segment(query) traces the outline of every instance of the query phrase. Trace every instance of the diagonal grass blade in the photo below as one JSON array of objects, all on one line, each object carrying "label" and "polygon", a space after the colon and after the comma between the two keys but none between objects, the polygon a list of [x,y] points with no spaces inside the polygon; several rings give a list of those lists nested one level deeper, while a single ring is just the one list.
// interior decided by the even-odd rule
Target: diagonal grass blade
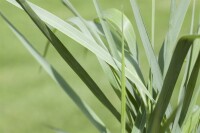
[{"label": "diagonal grass blade", "polygon": [[90,108],[77,94],[68,84],[62,77],[47,61],[37,52],[26,38],[12,25],[4,15],[0,12],[0,16],[4,19],[9,26],[13,32],[18,38],[22,43],[24,46],[40,64],[53,80],[62,88],[75,103],[85,115],[97,129],[101,132],[107,132],[107,130],[105,126],[98,116],[93,112]]}]

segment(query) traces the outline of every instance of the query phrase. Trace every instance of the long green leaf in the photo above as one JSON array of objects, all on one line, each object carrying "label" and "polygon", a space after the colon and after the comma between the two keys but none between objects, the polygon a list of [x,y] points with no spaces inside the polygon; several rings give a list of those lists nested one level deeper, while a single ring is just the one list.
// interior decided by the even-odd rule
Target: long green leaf
[{"label": "long green leaf", "polygon": [[[108,52],[107,52],[102,48],[95,42],[88,37],[83,34],[75,28],[70,25],[52,14],[43,9],[42,9],[35,5],[29,2],[30,5],[37,14],[44,21],[48,24],[57,29],[68,36],[82,45],[92,52],[98,57],[106,62],[110,65],[116,70],[121,67],[121,63],[119,63],[116,59],[114,63],[112,58]],[[146,99],[145,94],[152,100],[154,101],[151,95],[147,90],[143,83],[142,82],[135,73],[126,68],[125,67],[125,71],[126,77],[136,85],[144,102],[145,103],[146,103]],[[9,2],[13,4],[18,7],[21,7],[13,0],[6,0]],[[116,63],[119,66],[117,67],[116,68]]]},{"label": "long green leaf", "polygon": [[[195,57],[193,56],[194,52],[192,52],[196,49],[194,49],[194,45],[193,45],[189,52],[187,56],[187,59],[186,66],[183,78],[181,85],[181,89],[179,97],[179,100],[181,96],[185,93],[185,89],[190,75],[191,73],[192,68],[194,64],[190,63],[192,62],[192,59],[193,61]],[[192,16],[191,19],[190,30],[190,34],[193,34],[194,24],[195,9],[196,3],[195,5],[196,1],[197,0],[194,0],[193,3],[192,13],[191,16]]]},{"label": "long green leaf", "polygon": [[[193,101],[192,99],[190,103],[190,109],[189,109],[190,111],[192,107],[196,104],[196,100],[194,99],[196,96],[194,95],[198,95],[198,86],[195,87],[195,88],[188,87],[189,81],[190,80],[190,83],[192,79],[189,78],[191,78],[192,74],[191,76],[193,70],[197,68],[194,67],[196,62],[198,59],[199,54],[200,50],[200,39],[196,39],[194,42],[194,43],[191,49],[190,48],[190,53],[188,55],[188,60],[186,66],[186,70],[184,71],[186,71],[184,76],[183,79],[181,86],[182,92],[180,93],[182,93],[182,97],[189,98],[189,97],[185,96],[188,95],[191,93],[193,93]],[[194,0],[192,16],[192,19],[194,19],[195,0]],[[198,29],[198,34],[200,34],[200,26]],[[193,27],[191,26],[191,34],[193,31]],[[192,91],[186,90],[190,88],[191,90]],[[192,23],[193,23],[194,20],[192,20]],[[184,97],[183,94],[185,94],[185,95]],[[184,106],[186,107],[185,103]],[[183,118],[179,118],[182,119],[183,121]],[[189,93],[186,92],[189,91]],[[182,120],[181,124],[183,122]],[[192,25],[194,24],[190,24]],[[194,78],[193,80],[195,80]]]},{"label": "long green leaf", "polygon": [[154,110],[150,117],[150,121],[148,127],[148,133],[152,133],[159,132],[160,128],[160,125],[167,108],[167,106],[168,106],[176,83],[180,72],[183,65],[184,60],[187,54],[190,47],[193,43],[195,39],[200,38],[200,36],[196,35],[190,35],[188,36],[184,36],[180,38],[177,44],[171,60],[169,68],[165,77],[164,82],[162,88],[162,90],[160,94]]},{"label": "long green leaf", "polygon": [[160,91],[163,83],[163,80],[159,65],[158,64],[156,57],[153,50],[152,46],[150,42],[144,25],[137,5],[136,0],[130,0],[132,8],[136,22],[139,32],[142,42],[143,45],[145,50],[148,61],[151,68],[154,80],[153,79],[155,87],[155,88]]},{"label": "long green leaf", "polygon": [[98,86],[94,81],[84,69],[77,61],[72,55],[66,48],[62,43],[48,27],[35,13],[30,7],[26,1],[22,0],[17,0],[17,1],[27,13],[33,21],[38,27],[46,37],[51,43],[60,55],[68,64],[80,78],[87,86],[96,97],[103,105],[109,109],[116,118],[120,121],[120,115],[119,113],[112,104],[107,98]]},{"label": "long green leaf", "polygon": [[107,130],[105,126],[98,116],[90,108],[77,94],[68,84],[64,79],[49,63],[37,52],[26,38],[12,25],[4,15],[0,12],[0,14],[2,17],[7,23],[13,32],[18,38],[22,43],[24,46],[30,53],[40,64],[53,80],[62,88],[75,103],[91,122],[100,132],[107,132]]},{"label": "long green leaf", "polygon": [[117,48],[115,42],[113,38],[107,22],[103,20],[104,16],[103,18],[103,14],[99,3],[98,0],[93,0],[94,5],[99,19],[100,19],[100,22],[102,27],[107,41],[109,45],[109,49],[112,55],[118,60],[120,57],[119,57]]},{"label": "long green leaf", "polygon": [[[165,64],[166,50],[167,46],[166,46],[169,41],[170,36],[171,37],[169,33],[166,34],[168,35],[166,36],[164,41],[159,52],[159,57],[158,55],[160,70],[161,68],[162,75],[164,75]],[[175,14],[176,8],[176,0],[171,0],[170,7],[170,14],[169,25],[169,30],[168,32],[173,29],[170,28],[171,26],[172,28],[173,22],[174,21],[172,21],[174,17],[173,17],[176,13]]]},{"label": "long green leaf", "polygon": [[165,46],[164,51],[164,64],[165,62],[164,68],[164,72],[163,76],[165,76],[169,66],[171,58],[172,58],[172,50],[173,52],[176,46],[176,41],[178,40],[178,36],[180,32],[185,16],[189,6],[191,0],[181,0],[177,8],[178,9],[175,9],[176,3],[175,1],[172,1],[171,8],[171,16],[169,22],[169,30],[165,39],[164,46]]},{"label": "long green leaf", "polygon": [[122,54],[121,65],[122,63],[121,72],[121,133],[125,133],[126,132],[125,128],[126,130],[126,94],[127,96],[126,91],[126,84],[125,69],[125,54],[124,50],[125,52],[124,46],[125,48],[124,37],[123,32],[124,28],[123,25],[124,27],[123,15],[122,13],[122,21],[121,19],[122,23],[122,40],[121,38],[122,46]]},{"label": "long green leaf", "polygon": [[182,126],[183,123],[189,108],[193,94],[193,93],[195,89],[196,82],[199,74],[200,64],[200,50],[198,56],[198,57],[194,66],[190,77],[186,88],[186,91],[183,103],[183,105],[179,121],[179,125]]}]

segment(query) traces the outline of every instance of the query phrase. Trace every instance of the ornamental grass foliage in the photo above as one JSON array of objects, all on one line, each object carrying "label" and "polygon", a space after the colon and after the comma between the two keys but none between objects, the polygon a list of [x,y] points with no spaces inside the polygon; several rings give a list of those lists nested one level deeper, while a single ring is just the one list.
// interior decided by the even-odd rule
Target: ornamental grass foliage
[{"label": "ornamental grass foliage", "polygon": [[[175,0],[171,0],[170,14],[168,31],[164,39],[158,55],[154,50],[156,33],[155,32],[156,24],[155,26],[156,12],[155,7],[156,1],[152,0],[152,5],[148,5],[151,10],[151,36],[149,36],[143,22],[137,0],[129,0],[133,12],[134,22],[124,14],[123,0],[121,10],[115,9],[102,10],[98,0],[93,0],[97,15],[95,19],[91,20],[86,20],[68,0],[62,0],[63,4],[73,13],[74,17],[65,21],[46,10],[26,0],[6,0],[11,4],[25,11],[35,24],[49,41],[48,45],[52,45],[58,53],[83,82],[94,95],[113,115],[116,119],[116,122],[121,122],[121,133],[162,133],[166,132],[173,133],[195,133],[200,132],[200,107],[197,103],[200,90],[199,80],[200,56],[200,20],[197,26],[194,25],[197,0],[181,0],[178,2]],[[30,53],[47,73],[69,96],[91,123],[99,132],[106,133],[113,132],[104,123],[98,115],[92,109],[74,90],[62,76],[34,47],[14,25],[8,20],[9,16],[5,16],[1,12],[1,16],[5,21],[16,36]],[[60,40],[55,33],[55,30],[62,33],[76,42],[95,55],[99,63],[116,95],[121,102],[121,110],[116,108],[110,101],[110,98],[106,96],[102,90],[92,77],[87,72],[67,48],[65,43]],[[192,7],[191,24],[188,35],[180,35],[185,16],[191,3]],[[143,47],[149,65],[144,68],[149,71],[148,78],[145,77],[143,67],[141,67],[140,52],[139,45]],[[170,100],[172,95],[176,95],[178,98],[174,107]],[[178,90],[178,93],[173,93],[175,89]],[[138,29],[138,35],[134,32]],[[180,82],[180,86],[175,85]],[[55,132],[60,132],[54,128]],[[137,26],[131,24],[133,23]]]}]

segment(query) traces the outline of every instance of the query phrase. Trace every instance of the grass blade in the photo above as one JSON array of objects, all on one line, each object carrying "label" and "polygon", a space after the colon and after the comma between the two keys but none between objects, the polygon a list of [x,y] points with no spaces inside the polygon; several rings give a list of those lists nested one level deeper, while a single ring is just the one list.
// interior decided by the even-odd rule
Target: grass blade
[{"label": "grass blade", "polygon": [[[134,59],[138,62],[138,54],[136,41],[136,37],[135,32],[131,23],[127,17],[126,17],[124,13],[123,15],[124,27],[123,31],[124,37],[127,42],[129,49],[130,53],[133,55]],[[122,29],[121,25],[122,25],[120,20],[123,18],[121,18],[122,16],[122,12],[118,11],[120,10],[114,9],[109,9],[103,12],[103,14],[104,18],[109,22],[112,24],[114,24],[122,34]]]},{"label": "grass blade", "polygon": [[132,8],[136,22],[139,32],[141,38],[146,54],[149,64],[151,68],[154,79],[153,81],[154,81],[155,88],[160,91],[163,83],[163,80],[159,65],[158,64],[156,57],[153,50],[152,46],[150,42],[144,25],[142,19],[137,5],[136,0],[130,0]]},{"label": "grass blade", "polygon": [[103,21],[103,17],[104,19],[102,11],[100,7],[100,5],[98,1],[99,0],[93,0],[94,5],[99,19],[100,19],[100,22],[102,27],[107,41],[109,45],[109,49],[111,53],[117,60],[120,59],[118,53],[116,52],[118,52],[115,42],[113,38],[107,22],[104,20]]},{"label": "grass blade", "polygon": [[179,124],[181,127],[183,123],[189,108],[193,94],[193,93],[195,89],[196,82],[199,74],[200,64],[200,50],[199,53],[198,57],[194,66],[190,77],[186,88],[186,91],[183,103],[183,105],[179,121]]},{"label": "grass blade", "polygon": [[166,110],[170,101],[171,96],[175,85],[182,67],[183,65],[184,60],[187,54],[190,47],[193,43],[195,39],[200,38],[200,36],[196,35],[190,35],[188,36],[184,36],[180,38],[178,42],[172,57],[169,68],[165,77],[161,93],[160,94],[154,110],[153,111],[152,115],[150,117],[150,121],[148,127],[148,133],[150,133],[159,132],[160,128],[160,125]]},{"label": "grass blade", "polygon": [[122,54],[121,65],[122,63],[121,69],[122,73],[121,71],[121,133],[125,133],[126,132],[125,128],[126,130],[126,84],[125,69],[125,61],[124,44],[125,46],[124,41],[124,37],[123,32],[124,28],[123,25],[124,27],[123,22],[124,24],[123,19],[123,13],[122,16],[122,21],[121,19],[122,23],[122,40],[121,38],[122,46]]},{"label": "grass blade", "polygon": [[[138,50],[136,42],[136,36],[133,28],[130,21],[129,20],[123,13],[116,9],[110,9],[108,10],[107,10],[103,13],[105,18],[112,27],[113,25],[114,29],[118,31],[120,35],[122,34],[121,21],[122,14],[123,14],[124,26],[123,25],[124,29],[123,33],[124,37],[124,38],[128,45],[128,48],[124,50],[127,51],[126,54],[126,59],[129,59],[126,62],[126,67],[132,71],[135,71],[140,78],[143,82],[144,83],[145,83],[143,75],[139,65],[138,56]],[[131,69],[133,65],[134,67],[135,68]],[[132,65],[129,65],[130,64]]]},{"label": "grass blade", "polygon": [[87,86],[96,97],[103,105],[109,109],[116,118],[120,121],[120,115],[119,113],[112,104],[107,98],[98,86],[94,81],[84,69],[76,60],[72,55],[66,48],[62,43],[48,27],[35,13],[30,7],[26,1],[22,0],[17,0],[17,1],[27,13],[33,21],[43,33],[46,37],[51,43],[57,51],[65,61],[74,71],[79,77]]},{"label": "grass blade", "polygon": [[178,6],[176,10],[175,7],[175,1],[172,1],[172,5],[171,15],[170,19],[169,30],[166,37],[165,42],[164,61],[165,65],[164,69],[164,73],[163,76],[165,77],[167,71],[170,63],[171,57],[172,59],[172,54],[171,54],[174,50],[176,46],[176,41],[178,40],[178,36],[180,32],[185,16],[191,0],[181,0],[179,5]]},{"label": "grass blade", "polygon": [[0,14],[2,17],[6,22],[9,26],[13,32],[18,38],[22,43],[24,46],[30,53],[40,64],[53,80],[62,88],[75,103],[91,122],[100,132],[106,132],[107,130],[105,126],[98,116],[93,112],[90,108],[76,93],[68,84],[62,77],[47,61],[35,50],[27,39],[12,25],[4,15],[0,12]]},{"label": "grass blade", "polygon": [[[167,33],[167,36],[166,36],[164,41],[159,52],[159,58],[158,56],[160,68],[162,73],[163,76],[164,74],[164,69],[166,69],[165,66],[165,62],[166,52],[167,46],[166,46],[169,41],[171,37],[169,33]],[[172,29],[171,28],[173,24],[173,19],[175,14],[176,14],[175,10],[176,12],[176,0],[171,0],[170,7],[170,11],[169,26],[169,30],[168,32],[170,32],[170,30],[174,30]]]},{"label": "grass blade", "polygon": [[[191,82],[192,82],[190,78],[191,78],[192,74],[191,76],[193,70],[197,68],[193,67],[195,66],[195,63],[197,63],[198,58],[200,50],[200,39],[196,39],[194,42],[194,43],[191,49],[190,48],[190,53],[188,55],[188,61],[187,61],[185,73],[184,78],[181,85],[182,92],[181,93],[183,94],[179,96],[181,96],[185,98],[184,100],[186,103],[186,99],[188,100],[191,98],[187,97],[186,96],[187,94],[188,96],[192,94],[190,93],[194,93],[193,97],[196,97],[194,95],[196,95],[198,95],[198,87],[192,88],[190,87],[188,87],[190,81]],[[196,100],[193,98],[193,100],[191,100],[190,106],[190,110],[189,108],[190,111],[192,107],[196,104]],[[192,19],[194,19],[194,13],[195,5],[194,3],[193,6]],[[194,28],[191,26],[191,35],[193,31],[192,29]],[[200,26],[198,29],[198,35],[200,32]],[[190,88],[191,90],[192,91],[187,90]],[[183,120],[185,118],[179,118]],[[182,96],[184,93],[185,95],[185,96]],[[192,20],[192,23],[193,23],[194,20]],[[185,103],[184,105],[186,107]],[[195,3],[195,1],[193,2]],[[192,25],[194,24],[190,24]],[[194,72],[193,74],[195,74]],[[195,80],[194,78],[193,80]],[[180,120],[178,121],[180,122]],[[184,121],[181,122],[182,123]],[[183,124],[179,124],[181,125]]]}]

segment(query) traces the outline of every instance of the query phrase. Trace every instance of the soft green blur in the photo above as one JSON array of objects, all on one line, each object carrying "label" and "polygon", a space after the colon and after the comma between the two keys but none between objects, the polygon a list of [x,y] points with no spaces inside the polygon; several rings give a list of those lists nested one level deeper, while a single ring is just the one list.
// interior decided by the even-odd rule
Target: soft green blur
[{"label": "soft green blur", "polygon": [[[48,128],[51,126],[62,129],[71,133],[95,133],[97,131],[67,96],[48,76],[44,71],[39,69],[39,65],[24,48],[10,30],[0,17],[0,133],[49,133],[53,132]],[[50,47],[47,58],[59,72],[61,72],[65,78],[69,83],[84,100],[86,100],[102,119],[111,131],[114,133],[120,132],[120,124],[115,119],[109,111],[104,108],[95,98],[82,82],[77,77],[55,51],[52,47]],[[98,83],[106,94],[107,96],[118,109],[120,109],[120,104],[114,93],[108,84],[107,80],[98,64],[98,62],[94,56],[79,45],[78,45],[60,33],[56,33],[62,41],[72,52],[78,60],[91,75],[92,77],[96,77]],[[46,40],[37,28],[31,21],[27,15],[20,10],[8,3],[4,0],[0,0],[0,9],[13,23],[32,43],[42,54],[45,46]],[[161,44],[167,31],[168,25],[170,3],[166,1],[157,1],[157,7],[155,37],[156,46],[155,48],[158,53]],[[68,9],[65,8],[59,0],[30,0],[34,3],[48,10],[62,18],[66,19],[73,16]],[[70,0],[83,16],[88,19],[92,19],[96,16],[95,9],[93,6],[92,0]],[[142,1],[139,2],[148,33],[150,34],[151,14],[150,2]],[[104,10],[112,7],[120,9],[122,3],[118,0],[99,0]],[[185,34],[189,32],[191,11],[189,9],[182,33]],[[130,18],[134,24],[132,13],[128,0],[125,0],[125,12]],[[143,66],[147,66],[146,56],[141,53],[141,59]],[[195,27],[197,26],[198,14],[196,14]],[[144,73],[148,71],[148,68],[143,67]],[[177,100],[175,96],[172,100]],[[141,52],[143,47],[139,46],[141,50]],[[138,40],[140,42],[139,37]]]}]

